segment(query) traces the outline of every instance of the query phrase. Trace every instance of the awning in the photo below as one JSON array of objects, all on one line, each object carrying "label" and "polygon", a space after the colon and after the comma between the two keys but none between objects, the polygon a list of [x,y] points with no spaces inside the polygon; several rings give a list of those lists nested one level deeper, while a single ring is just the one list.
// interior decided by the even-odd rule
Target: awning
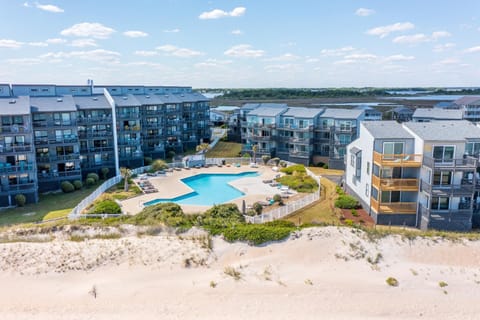
[{"label": "awning", "polygon": [[356,155],[362,151],[362,150],[356,147],[352,147],[350,150],[350,152]]}]

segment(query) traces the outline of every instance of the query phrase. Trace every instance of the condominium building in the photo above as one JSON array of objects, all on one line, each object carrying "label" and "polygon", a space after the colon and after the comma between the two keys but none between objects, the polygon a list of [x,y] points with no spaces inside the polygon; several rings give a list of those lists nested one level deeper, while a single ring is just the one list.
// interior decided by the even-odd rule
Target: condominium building
[{"label": "condominium building", "polygon": [[346,146],[357,137],[359,124],[364,118],[365,110],[351,109],[307,108],[297,107],[290,107],[285,104],[263,103],[259,104],[246,104],[240,109],[239,118],[241,129],[241,140],[244,145],[243,152],[252,153],[253,146],[257,144],[257,154],[270,156],[298,163],[308,164],[321,162],[326,163],[332,168],[343,168]]},{"label": "condominium building", "polygon": [[480,121],[480,96],[465,96],[455,101],[454,100],[453,105],[457,108],[458,108],[463,111],[463,116],[465,120],[474,121]]},{"label": "condominium building", "polygon": [[378,224],[415,226],[424,229],[430,228],[452,230],[470,230],[472,225],[472,214],[478,209],[479,191],[478,159],[480,150],[480,127],[468,121],[410,122],[400,124],[393,121],[363,122],[360,126],[359,138],[350,144],[347,149],[347,163],[345,177],[347,191],[357,197],[363,206]]},{"label": "condominium building", "polygon": [[186,149],[193,149],[197,144],[210,139],[209,118],[209,104],[207,98],[192,91],[191,87],[139,86],[76,86],[0,84],[0,116],[2,121],[0,128],[0,207],[15,205],[15,195],[20,193],[26,195],[28,203],[38,201],[38,192],[42,192],[59,189],[62,181],[82,180],[89,172],[100,173],[102,168],[108,168],[111,175],[117,174],[119,166],[134,167],[143,166],[145,157],[158,158],[165,158],[167,152],[181,153]]}]

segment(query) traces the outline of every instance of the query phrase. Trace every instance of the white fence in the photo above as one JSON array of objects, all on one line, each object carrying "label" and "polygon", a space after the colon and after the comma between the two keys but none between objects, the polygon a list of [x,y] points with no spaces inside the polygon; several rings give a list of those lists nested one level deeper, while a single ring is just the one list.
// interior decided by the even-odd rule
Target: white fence
[{"label": "white fence", "polygon": [[206,164],[209,165],[220,165],[224,163],[227,164],[234,164],[249,165],[253,160],[252,158],[248,157],[249,158],[241,157],[238,157],[234,158],[206,158]]},{"label": "white fence", "polygon": [[92,203],[103,193],[108,189],[118,183],[122,180],[122,176],[118,175],[106,181],[101,185],[93,192],[88,196],[81,201],[77,206],[73,208],[69,215],[69,219],[77,219],[80,215],[84,209],[85,209]]}]

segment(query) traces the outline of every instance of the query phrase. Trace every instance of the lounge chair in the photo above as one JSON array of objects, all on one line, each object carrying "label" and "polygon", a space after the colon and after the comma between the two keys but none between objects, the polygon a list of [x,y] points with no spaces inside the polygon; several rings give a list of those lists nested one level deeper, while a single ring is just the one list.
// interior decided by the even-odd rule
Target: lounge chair
[{"label": "lounge chair", "polygon": [[272,179],[269,179],[261,181],[266,184],[274,183],[273,182],[273,180]]}]

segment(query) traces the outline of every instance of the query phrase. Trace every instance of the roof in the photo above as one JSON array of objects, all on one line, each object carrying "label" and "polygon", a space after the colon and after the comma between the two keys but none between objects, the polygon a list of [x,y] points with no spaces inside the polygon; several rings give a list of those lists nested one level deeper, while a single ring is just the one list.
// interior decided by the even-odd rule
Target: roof
[{"label": "roof", "polygon": [[127,95],[113,96],[112,97],[113,99],[116,105],[116,106],[120,107],[135,106],[139,106],[142,104],[131,94],[125,94]]},{"label": "roof", "polygon": [[33,112],[45,112],[66,111],[78,111],[74,100],[71,95],[62,95],[64,96],[42,97],[30,97],[30,104]]},{"label": "roof", "polygon": [[187,93],[183,93],[175,95],[182,101],[185,102],[194,102],[205,101],[209,101],[210,99],[201,94],[197,92],[191,92]]},{"label": "roof", "polygon": [[245,103],[241,108],[241,109],[246,110],[253,110],[260,107],[279,108],[288,108],[288,106],[287,104],[279,103]]},{"label": "roof", "polygon": [[282,115],[285,116],[290,116],[298,118],[313,118],[317,116],[323,112],[325,110],[322,108],[314,108],[294,107],[289,107],[287,111]]},{"label": "roof", "polygon": [[21,115],[30,114],[30,96],[19,96],[17,97],[12,97],[0,98],[0,109],[3,115]]},{"label": "roof", "polygon": [[220,106],[213,108],[211,106],[210,110],[214,110],[228,112],[235,111],[239,109],[241,109],[237,106]]},{"label": "roof", "polygon": [[443,101],[441,102],[440,102],[434,105],[434,108],[447,108],[451,107],[455,105],[453,102],[449,101]]},{"label": "roof", "polygon": [[453,103],[457,105],[479,105],[480,103],[480,96],[465,96],[461,98],[454,101]]},{"label": "roof", "polygon": [[104,95],[94,95],[92,96],[74,96],[74,100],[79,110],[80,109],[111,109],[111,107],[109,103]]},{"label": "roof", "polygon": [[351,153],[356,155],[363,150],[361,150],[361,149],[354,146],[354,148],[353,146],[350,150]]},{"label": "roof", "polygon": [[361,116],[364,112],[364,110],[356,109],[352,109],[332,108],[327,108],[320,116],[323,118],[344,119],[356,119]]},{"label": "roof", "polygon": [[395,121],[370,121],[366,122],[362,122],[362,124],[366,129],[366,130],[370,132],[374,138],[383,139],[413,139],[414,137],[405,129],[404,129],[402,125]]},{"label": "roof", "polygon": [[439,120],[460,120],[464,117],[463,116],[462,110],[456,109],[450,109],[430,108],[417,108],[413,114],[413,118],[427,118]]},{"label": "roof", "polygon": [[248,115],[260,116],[269,117],[275,117],[281,114],[287,110],[286,104],[284,108],[275,107],[267,106],[263,106],[263,103],[262,106],[248,112]]},{"label": "roof", "polygon": [[450,121],[417,122],[409,122],[402,124],[416,134],[422,139],[428,141],[433,141],[437,140],[444,141],[462,141],[466,139],[476,138],[480,138],[480,128],[471,122],[464,120]]}]

